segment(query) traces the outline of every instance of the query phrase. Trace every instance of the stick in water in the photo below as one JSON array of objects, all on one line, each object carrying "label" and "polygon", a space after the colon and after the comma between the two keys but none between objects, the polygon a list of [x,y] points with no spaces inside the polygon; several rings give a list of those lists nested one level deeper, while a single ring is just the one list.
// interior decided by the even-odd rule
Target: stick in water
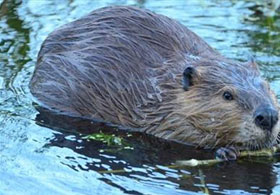
[{"label": "stick in water", "polygon": [[[259,157],[263,156],[264,157],[270,157],[274,156],[276,152],[280,152],[280,144],[269,149],[265,149],[256,151],[242,151],[240,154],[239,158],[251,156]],[[225,161],[221,159],[217,159],[203,160],[192,159],[190,160],[184,160],[176,161],[175,165],[180,166],[188,166],[192,167],[204,165],[212,165],[221,162]]]}]

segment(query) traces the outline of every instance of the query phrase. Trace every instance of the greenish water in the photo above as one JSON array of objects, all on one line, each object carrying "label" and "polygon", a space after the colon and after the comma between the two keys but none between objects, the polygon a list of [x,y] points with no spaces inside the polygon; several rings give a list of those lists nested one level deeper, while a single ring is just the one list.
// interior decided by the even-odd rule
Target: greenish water
[{"label": "greenish water", "polygon": [[[29,91],[28,86],[36,61],[36,56],[43,41],[49,33],[59,26],[78,18],[97,8],[108,5],[136,5],[170,17],[178,20],[195,32],[225,56],[239,60],[246,61],[250,55],[254,55],[264,76],[270,83],[280,100],[280,19],[278,14],[272,19],[256,16],[251,9],[255,1],[217,0],[179,0],[175,1],[161,0],[60,0],[56,1],[40,0],[19,1],[15,0],[0,0],[0,194],[126,194],[186,194],[197,193],[248,194],[252,193],[267,194],[280,194],[280,158],[268,159],[252,159],[204,168],[186,168],[176,169],[167,167],[177,159],[200,158],[212,158],[213,152],[197,150],[183,146],[164,142],[142,135],[132,135],[120,133],[114,136],[102,125],[93,124],[88,121],[78,121],[44,113],[38,114],[32,104],[32,97]],[[84,138],[89,133],[95,133],[94,139],[88,140]],[[96,134],[101,128],[108,133],[102,134]],[[255,16],[255,20],[247,19]]]}]

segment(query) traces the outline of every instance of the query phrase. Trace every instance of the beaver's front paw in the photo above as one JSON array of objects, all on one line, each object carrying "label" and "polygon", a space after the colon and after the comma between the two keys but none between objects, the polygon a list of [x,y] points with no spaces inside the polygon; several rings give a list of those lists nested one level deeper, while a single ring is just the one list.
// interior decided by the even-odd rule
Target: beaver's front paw
[{"label": "beaver's front paw", "polygon": [[234,160],[236,160],[239,155],[240,155],[240,151],[234,147],[222,147],[218,149],[215,154],[216,158],[227,161]]}]

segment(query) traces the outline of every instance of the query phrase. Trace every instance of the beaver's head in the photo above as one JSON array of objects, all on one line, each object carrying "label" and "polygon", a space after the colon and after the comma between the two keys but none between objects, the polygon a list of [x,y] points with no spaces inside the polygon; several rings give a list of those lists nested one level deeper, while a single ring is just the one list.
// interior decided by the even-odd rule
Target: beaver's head
[{"label": "beaver's head", "polygon": [[268,83],[262,78],[255,62],[245,63],[246,64],[225,60],[213,60],[203,60],[198,62],[194,65],[187,66],[183,74],[183,90],[178,97],[181,107],[178,112],[195,129],[192,135],[188,135],[189,139],[193,139],[192,142],[197,142],[198,145],[212,147],[234,145],[242,148],[257,149],[272,146],[275,142],[280,129],[279,114],[279,106],[275,95],[270,88]]}]

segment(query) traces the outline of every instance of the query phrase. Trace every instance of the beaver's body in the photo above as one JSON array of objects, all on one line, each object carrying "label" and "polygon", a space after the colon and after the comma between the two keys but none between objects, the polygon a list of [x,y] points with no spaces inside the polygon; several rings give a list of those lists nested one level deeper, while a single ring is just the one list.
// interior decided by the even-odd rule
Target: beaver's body
[{"label": "beaver's body", "polygon": [[[236,145],[259,147],[270,146],[274,141],[279,130],[278,114],[273,114],[273,124],[269,132],[255,123],[254,113],[264,105],[269,105],[273,111],[278,111],[277,100],[266,84],[261,78],[253,62],[244,64],[226,59],[214,50],[200,38],[184,26],[175,21],[164,16],[155,14],[149,11],[131,7],[109,7],[94,11],[89,15],[66,25],[55,31],[46,39],[39,54],[35,72],[30,84],[32,94],[47,108],[59,111],[64,114],[104,121],[124,127],[142,131],[164,138],[200,146]],[[224,92],[234,97],[233,101],[223,100]]]}]

